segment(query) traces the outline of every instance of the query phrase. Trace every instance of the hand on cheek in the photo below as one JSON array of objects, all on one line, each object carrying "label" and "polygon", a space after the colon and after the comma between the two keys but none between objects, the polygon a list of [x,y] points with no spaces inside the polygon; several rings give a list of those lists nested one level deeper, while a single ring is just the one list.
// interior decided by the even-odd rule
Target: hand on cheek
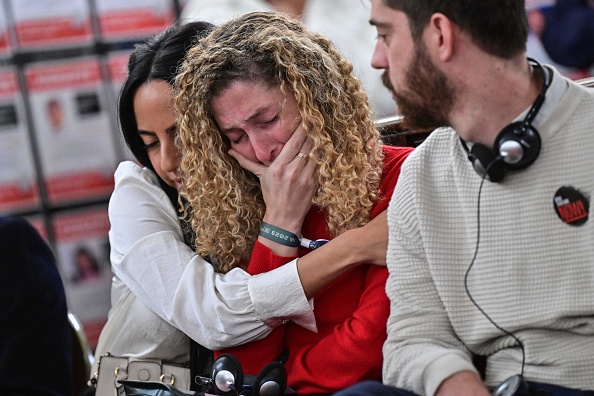
[{"label": "hand on cheek", "polygon": [[239,164],[243,168],[254,174],[261,179],[262,176],[268,168],[264,165],[259,162],[255,162],[248,159],[241,154],[236,150],[232,148],[227,153],[234,158]]},{"label": "hand on cheek", "polygon": [[299,124],[277,157],[268,167],[260,163],[248,160],[232,148],[228,153],[245,169],[253,173],[259,178],[266,207],[265,222],[294,233],[300,235],[302,222],[310,208],[317,186],[316,170],[318,165],[309,157],[313,144],[306,134],[301,124]]}]

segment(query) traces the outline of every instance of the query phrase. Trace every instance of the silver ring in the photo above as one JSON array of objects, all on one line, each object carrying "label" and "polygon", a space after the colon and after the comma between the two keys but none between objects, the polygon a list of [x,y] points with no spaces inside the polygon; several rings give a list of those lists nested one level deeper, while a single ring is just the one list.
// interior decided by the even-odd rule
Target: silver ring
[{"label": "silver ring", "polygon": [[310,160],[309,159],[309,156],[301,152],[300,151],[297,155],[297,157],[304,159],[306,161]]}]

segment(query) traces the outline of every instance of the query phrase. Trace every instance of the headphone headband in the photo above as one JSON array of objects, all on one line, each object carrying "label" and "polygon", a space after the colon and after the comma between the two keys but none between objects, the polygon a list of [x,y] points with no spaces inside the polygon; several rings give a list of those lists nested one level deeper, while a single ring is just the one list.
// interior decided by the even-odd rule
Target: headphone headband
[{"label": "headphone headband", "polygon": [[540,92],[527,114],[523,122],[524,125],[527,126],[531,124],[539,111],[543,104],[545,99],[546,93],[552,82],[552,75],[548,69],[540,63],[532,58],[527,58],[530,65],[537,68],[541,71],[543,79],[543,84]]},{"label": "headphone headband", "polygon": [[546,93],[552,82],[552,73],[544,66],[532,58],[528,58],[529,63],[533,68],[537,68],[542,72],[543,81],[541,90],[528,111],[523,121],[514,122],[506,126],[496,137],[493,148],[477,143],[469,149],[466,143],[460,138],[463,146],[475,170],[481,177],[485,177],[494,183],[502,180],[507,169],[519,170],[527,167],[535,161],[540,152],[541,142],[540,135],[532,123],[545,101]]}]

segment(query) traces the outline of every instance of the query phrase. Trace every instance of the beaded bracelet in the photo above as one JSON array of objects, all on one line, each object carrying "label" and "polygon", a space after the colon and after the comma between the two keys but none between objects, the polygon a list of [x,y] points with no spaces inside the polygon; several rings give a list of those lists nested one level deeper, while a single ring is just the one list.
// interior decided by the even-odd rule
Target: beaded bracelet
[{"label": "beaded bracelet", "polygon": [[296,234],[274,226],[264,222],[262,222],[259,233],[259,235],[265,238],[289,247],[296,247],[300,246],[300,238]]}]

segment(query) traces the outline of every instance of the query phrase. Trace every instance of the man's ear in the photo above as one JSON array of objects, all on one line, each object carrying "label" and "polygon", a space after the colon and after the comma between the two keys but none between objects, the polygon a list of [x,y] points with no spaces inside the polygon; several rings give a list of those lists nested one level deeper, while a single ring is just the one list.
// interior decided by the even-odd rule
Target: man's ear
[{"label": "man's ear", "polygon": [[442,61],[446,61],[450,59],[454,51],[454,41],[455,37],[454,26],[452,22],[448,17],[441,13],[435,13],[432,16],[424,34],[426,45],[430,53]]}]

